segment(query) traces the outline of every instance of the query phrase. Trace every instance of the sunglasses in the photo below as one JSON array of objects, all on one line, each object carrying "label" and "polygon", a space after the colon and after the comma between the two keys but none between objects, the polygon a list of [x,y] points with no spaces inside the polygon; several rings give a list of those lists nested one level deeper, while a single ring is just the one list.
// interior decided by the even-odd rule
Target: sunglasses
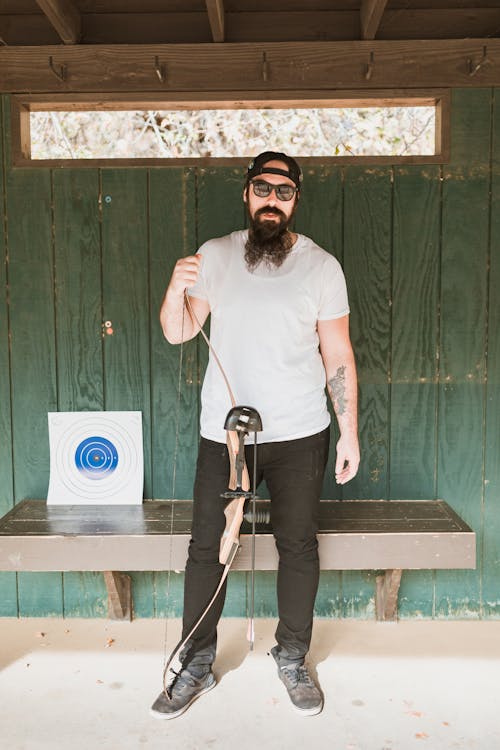
[{"label": "sunglasses", "polygon": [[280,201],[291,201],[299,189],[288,184],[274,185],[262,180],[251,181],[254,194],[261,199],[269,196],[273,190]]}]

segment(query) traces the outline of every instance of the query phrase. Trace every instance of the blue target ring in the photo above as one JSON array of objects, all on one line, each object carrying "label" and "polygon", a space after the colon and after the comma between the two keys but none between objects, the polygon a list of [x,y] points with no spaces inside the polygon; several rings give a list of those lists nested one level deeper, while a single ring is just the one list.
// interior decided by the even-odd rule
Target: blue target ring
[{"label": "blue target ring", "polygon": [[114,472],[118,464],[118,453],[114,444],[109,440],[100,436],[93,436],[85,439],[77,446],[74,459],[77,470],[89,479],[95,480],[104,479]]}]

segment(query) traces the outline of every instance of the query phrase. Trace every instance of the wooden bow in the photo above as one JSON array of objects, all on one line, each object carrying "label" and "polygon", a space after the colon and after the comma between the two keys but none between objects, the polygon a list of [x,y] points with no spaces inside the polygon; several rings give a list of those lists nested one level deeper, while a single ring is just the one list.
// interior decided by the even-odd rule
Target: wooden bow
[{"label": "wooden bow", "polygon": [[[175,647],[166,663],[163,673],[163,689],[167,699],[171,698],[168,682],[169,670],[176,677],[183,665],[179,664],[180,669],[175,670],[171,666],[192,637],[215,602],[224,584],[239,547],[239,535],[244,516],[245,503],[250,497],[253,503],[252,524],[252,593],[254,584],[255,534],[255,485],[250,493],[250,479],[244,456],[244,435],[236,430],[228,429],[226,435],[230,464],[229,489],[225,496],[229,501],[224,511],[226,523],[220,542],[219,561],[224,567],[220,580],[209,602],[188,633]],[[236,402],[228,380],[220,362],[191,305],[187,291],[184,294],[186,307],[198,326],[222,374],[228,390],[233,410],[236,408]],[[252,604],[248,635],[252,650],[254,638],[253,614],[253,592],[252,595]],[[256,474],[256,463],[254,459],[254,485]]]}]

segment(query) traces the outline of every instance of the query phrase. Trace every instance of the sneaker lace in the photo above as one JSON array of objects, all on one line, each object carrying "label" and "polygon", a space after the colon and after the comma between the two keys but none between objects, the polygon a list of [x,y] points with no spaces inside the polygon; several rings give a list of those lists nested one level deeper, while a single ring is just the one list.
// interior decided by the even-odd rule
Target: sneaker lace
[{"label": "sneaker lace", "polygon": [[281,670],[293,684],[295,686],[301,684],[309,688],[315,687],[315,685],[309,674],[305,665],[286,665],[281,668]]},{"label": "sneaker lace", "polygon": [[194,686],[195,682],[195,678],[191,675],[187,669],[181,669],[180,671],[170,670],[173,672],[174,676],[172,680],[168,685],[167,690],[169,697],[172,697],[173,691],[175,687],[181,688],[187,685]]}]

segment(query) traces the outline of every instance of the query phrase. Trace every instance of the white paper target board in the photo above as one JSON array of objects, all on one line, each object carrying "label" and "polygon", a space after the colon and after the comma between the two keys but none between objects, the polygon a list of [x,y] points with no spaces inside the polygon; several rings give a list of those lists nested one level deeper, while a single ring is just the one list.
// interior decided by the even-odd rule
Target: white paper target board
[{"label": "white paper target board", "polygon": [[103,411],[99,412],[48,412],[50,452],[50,477],[47,504],[57,505],[134,505],[142,503],[144,470],[143,465],[142,412]]}]

